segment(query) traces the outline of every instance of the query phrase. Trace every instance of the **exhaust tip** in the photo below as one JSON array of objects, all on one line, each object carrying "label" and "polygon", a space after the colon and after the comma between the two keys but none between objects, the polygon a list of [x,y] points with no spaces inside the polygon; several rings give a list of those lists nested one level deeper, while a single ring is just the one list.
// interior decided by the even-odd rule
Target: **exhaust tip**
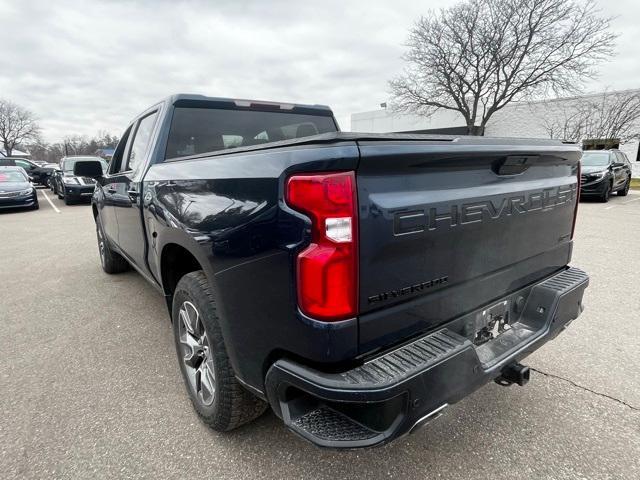
[{"label": "exhaust tip", "polygon": [[428,423],[438,418],[442,415],[443,410],[448,407],[447,403],[442,405],[416,421],[409,431],[410,434],[414,433],[417,430],[424,426]]}]

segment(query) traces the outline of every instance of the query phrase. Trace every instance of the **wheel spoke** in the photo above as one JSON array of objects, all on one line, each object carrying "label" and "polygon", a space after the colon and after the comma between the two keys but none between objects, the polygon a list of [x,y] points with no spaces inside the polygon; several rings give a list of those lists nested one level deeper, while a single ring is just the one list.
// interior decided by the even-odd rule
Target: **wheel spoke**
[{"label": "wheel spoke", "polygon": [[185,372],[187,379],[190,385],[195,391],[196,388],[197,378],[197,370],[187,365],[187,369],[186,367]]},{"label": "wheel spoke", "polygon": [[180,318],[182,319],[185,326],[190,333],[196,335],[197,324],[199,319],[199,315],[195,307],[189,302],[184,302],[179,312]]},{"label": "wheel spoke", "polygon": [[211,403],[215,392],[215,374],[213,371],[213,366],[210,360],[202,363],[199,369],[199,378],[200,394],[204,403]]}]

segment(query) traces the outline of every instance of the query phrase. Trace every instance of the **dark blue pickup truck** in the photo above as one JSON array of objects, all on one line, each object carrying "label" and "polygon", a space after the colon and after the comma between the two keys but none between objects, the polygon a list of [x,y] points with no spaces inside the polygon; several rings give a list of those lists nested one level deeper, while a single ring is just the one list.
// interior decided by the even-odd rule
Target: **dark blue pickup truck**
[{"label": "dark blue pickup truck", "polygon": [[164,295],[172,321],[181,372],[196,411],[213,429],[228,431],[261,415],[269,405],[291,430],[321,447],[348,448],[380,445],[415,429],[487,382],[525,385],[530,370],[518,362],[558,334],[580,314],[588,276],[570,265],[579,192],[581,151],[575,146],[549,140],[341,133],[328,107],[176,95],[146,110],[128,126],[105,175],[99,163],[79,162],[74,173],[98,180],[92,202],[102,266],[107,273],[118,273],[132,266]]}]

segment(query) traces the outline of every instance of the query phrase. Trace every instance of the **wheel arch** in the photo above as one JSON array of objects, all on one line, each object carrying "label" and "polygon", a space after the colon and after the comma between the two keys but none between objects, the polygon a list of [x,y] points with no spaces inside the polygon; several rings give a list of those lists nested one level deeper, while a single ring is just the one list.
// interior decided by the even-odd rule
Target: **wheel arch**
[{"label": "wheel arch", "polygon": [[176,287],[180,279],[185,275],[194,271],[203,270],[213,288],[211,268],[208,260],[201,247],[190,237],[186,241],[182,238],[176,238],[172,236],[174,238],[167,238],[162,245],[159,256],[159,274],[161,286],[166,300],[170,316],[172,307],[173,296]]}]

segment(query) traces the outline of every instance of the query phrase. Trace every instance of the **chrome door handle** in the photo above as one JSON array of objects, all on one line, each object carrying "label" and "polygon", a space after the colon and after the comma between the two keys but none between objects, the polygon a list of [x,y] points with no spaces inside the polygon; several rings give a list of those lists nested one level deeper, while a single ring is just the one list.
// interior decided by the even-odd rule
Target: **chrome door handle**
[{"label": "chrome door handle", "polygon": [[127,192],[129,197],[132,202],[137,202],[138,196],[139,196],[139,192],[136,190],[128,190]]}]

